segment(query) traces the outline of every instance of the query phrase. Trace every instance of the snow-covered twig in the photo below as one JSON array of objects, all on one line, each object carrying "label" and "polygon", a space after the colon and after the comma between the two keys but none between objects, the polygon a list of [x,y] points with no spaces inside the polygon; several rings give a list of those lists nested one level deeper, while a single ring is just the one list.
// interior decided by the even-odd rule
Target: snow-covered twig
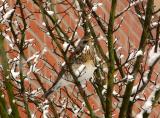
[{"label": "snow-covered twig", "polygon": [[14,9],[10,9],[10,10],[6,12],[6,13],[3,17],[3,19],[1,23],[3,23],[7,21],[15,10]]},{"label": "snow-covered twig", "polygon": [[153,46],[149,52],[148,65],[151,66],[159,59],[160,59],[160,47],[157,48],[157,52],[155,52],[155,46]]},{"label": "snow-covered twig", "polygon": [[120,16],[122,16],[122,14],[129,10],[131,7],[136,5],[144,1],[142,0],[138,0],[130,3],[128,3],[130,4],[119,13],[116,15],[116,18]]},{"label": "snow-covered twig", "polygon": [[159,92],[160,94],[160,85],[156,85],[154,88],[154,89],[150,95],[147,100],[142,107],[142,109],[140,113],[136,115],[136,118],[143,118],[144,115],[148,114],[149,116],[149,114],[153,108],[154,107],[154,103],[157,102],[154,100],[158,99],[156,97],[158,96],[156,96]]},{"label": "snow-covered twig", "polygon": [[142,79],[139,84],[135,85],[132,90],[132,94],[134,94],[138,91],[141,90],[141,89],[145,83],[146,84],[149,80],[148,75],[150,71],[151,70],[149,70],[145,71],[145,72]]}]

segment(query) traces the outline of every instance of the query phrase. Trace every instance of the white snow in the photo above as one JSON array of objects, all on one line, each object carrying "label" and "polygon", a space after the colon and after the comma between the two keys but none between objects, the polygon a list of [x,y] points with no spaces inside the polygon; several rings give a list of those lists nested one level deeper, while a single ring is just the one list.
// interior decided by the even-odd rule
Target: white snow
[{"label": "white snow", "polygon": [[141,112],[137,114],[136,118],[143,118],[143,115],[145,112],[150,113],[152,109],[153,101],[155,97],[156,92],[160,90],[160,85],[156,85],[153,90],[151,94],[150,95],[147,100],[142,107],[142,108]]},{"label": "white snow", "polygon": [[136,14],[138,17],[144,20],[145,20],[145,15],[142,15]]},{"label": "white snow", "polygon": [[33,112],[31,115],[31,118],[36,118],[36,116]]},{"label": "white snow", "polygon": [[134,79],[133,75],[127,75],[126,79],[127,77],[127,81],[131,82],[131,81],[135,80]]},{"label": "white snow", "polygon": [[98,7],[102,6],[104,4],[100,3],[94,3],[92,9],[94,11],[96,11]]},{"label": "white snow", "polygon": [[130,60],[134,58],[135,56],[135,51],[132,51],[129,56],[128,60]]},{"label": "white snow", "polygon": [[103,40],[105,40],[104,36],[100,35],[97,39],[98,41]]},{"label": "white snow", "polygon": [[7,112],[8,112],[9,116],[12,112],[12,109],[10,107]]},{"label": "white snow", "polygon": [[157,26],[160,22],[156,22],[158,21],[151,23],[151,27],[153,27]]},{"label": "white snow", "polygon": [[14,9],[9,9],[11,10],[7,11],[3,17],[3,19],[2,23],[6,22],[7,19],[8,21],[8,19],[14,11]]},{"label": "white snow", "polygon": [[27,59],[27,62],[29,62],[33,60],[34,65],[32,65],[32,67],[36,67],[36,65],[38,62],[39,58],[47,52],[47,47],[44,47],[42,51],[41,50],[41,54],[40,52],[35,52],[32,56]]},{"label": "white snow", "polygon": [[48,14],[52,16],[54,15],[54,12],[52,11],[47,11]]},{"label": "white snow", "polygon": [[139,50],[139,52],[138,50],[135,56],[135,57],[142,56],[143,55],[143,51],[141,50]]},{"label": "white snow", "polygon": [[[128,7],[131,7],[136,5],[137,4],[138,4],[144,0],[135,0],[137,1],[130,2],[130,4],[123,9],[120,13],[122,13],[126,11],[127,9],[128,11]],[[138,14],[137,13],[137,15],[138,15]]]},{"label": "white snow", "polygon": [[35,40],[33,39],[29,39],[24,41],[27,43],[31,43]]},{"label": "white snow", "polygon": [[41,25],[46,26],[46,23],[44,22],[41,23],[43,24]]},{"label": "white snow", "polygon": [[136,95],[135,99],[134,97],[130,97],[130,101],[136,100],[135,101],[139,100],[143,100],[144,102],[145,98],[141,97],[138,95]]},{"label": "white snow", "polygon": [[119,59],[120,57],[120,59],[124,58],[124,55],[120,55]]},{"label": "white snow", "polygon": [[[57,20],[57,24],[58,24],[62,21],[60,20],[61,19]],[[64,34],[60,32],[61,36],[64,37]]]},{"label": "white snow", "polygon": [[147,110],[147,112],[151,112],[151,110],[152,102],[149,98],[145,103],[143,107],[143,109]]},{"label": "white snow", "polygon": [[[148,74],[150,71],[151,70],[146,70],[148,71],[145,71],[142,81],[140,81],[140,85],[139,83],[133,87],[132,92],[132,94],[135,94],[138,88],[139,91],[143,85],[147,82],[148,82]],[[138,87],[139,86],[139,89]]]},{"label": "white snow", "polygon": [[24,81],[29,81],[30,79],[31,78],[26,78],[28,77],[24,78]]},{"label": "white snow", "polygon": [[10,37],[10,36],[3,32],[2,34],[5,38],[6,39],[10,42],[8,43],[12,43],[13,42]]},{"label": "white snow", "polygon": [[95,55],[96,61],[99,62],[101,61],[101,58],[97,55]]},{"label": "white snow", "polygon": [[116,37],[114,41],[114,43],[117,43],[118,42],[118,38]]},{"label": "white snow", "polygon": [[102,95],[104,95],[106,91],[106,89],[102,89]]},{"label": "white snow", "polygon": [[41,53],[43,56],[47,51],[47,47],[44,47]]},{"label": "white snow", "polygon": [[106,93],[107,89],[107,84],[105,85],[103,85],[102,94],[103,95]]},{"label": "white snow", "polygon": [[60,65],[63,66],[67,65],[66,64],[66,62],[64,62]]},{"label": "white snow", "polygon": [[15,43],[14,45],[14,41],[11,37],[10,39],[10,36],[3,32],[2,34],[4,37],[8,42],[9,46],[13,49],[15,49],[14,47]]},{"label": "white snow", "polygon": [[80,44],[81,39],[79,38],[77,41],[76,39],[75,46],[78,46],[79,42]]},{"label": "white snow", "polygon": [[81,9],[79,4],[78,1],[75,1],[76,9],[78,11],[82,10]]},{"label": "white snow", "polygon": [[40,56],[39,52],[36,52],[36,53],[32,55],[32,56],[27,59],[27,63],[28,62],[32,60],[34,60],[35,64],[37,62]]},{"label": "white snow", "polygon": [[117,52],[121,50],[122,48],[123,47],[118,47],[117,50]]},{"label": "white snow", "polygon": [[114,90],[113,92],[113,96],[114,94],[115,96],[119,94]]},{"label": "white snow", "polygon": [[29,72],[27,72],[27,76],[28,75],[32,72],[36,72],[35,73],[39,71],[41,69],[37,69],[36,64],[34,64],[30,66]]},{"label": "white snow", "polygon": [[141,113],[140,113],[136,115],[136,118],[143,118],[143,114]]},{"label": "white snow", "polygon": [[30,95],[33,97],[35,97],[44,92],[42,90],[41,88],[38,88],[36,89],[32,91],[31,91]]},{"label": "white snow", "polygon": [[48,112],[49,105],[45,104],[47,105],[44,105],[42,109],[43,111],[43,118],[48,118],[47,113],[48,115],[49,110]]},{"label": "white snow", "polygon": [[63,44],[63,50],[65,51],[69,45],[69,43],[65,42]]},{"label": "white snow", "polygon": [[65,77],[63,76],[54,87],[53,90],[53,91],[57,90],[62,87],[67,86],[73,84],[72,82],[65,80]]},{"label": "white snow", "polygon": [[16,70],[15,66],[17,65],[15,63],[11,69],[11,73],[14,79],[17,79],[15,78],[19,77],[20,72],[16,72],[15,70]]},{"label": "white snow", "polygon": [[76,116],[77,114],[80,110],[80,108],[76,105],[75,104],[72,108],[73,111]]},{"label": "white snow", "polygon": [[107,84],[102,86],[104,87],[103,88],[107,89]]},{"label": "white snow", "polygon": [[[0,8],[0,12],[2,12],[4,8],[2,5]],[[0,18],[1,18],[1,17],[0,16]]]},{"label": "white snow", "polygon": [[46,32],[46,35],[50,36],[50,33],[48,32]]},{"label": "white snow", "polygon": [[[8,3],[5,3],[4,5],[0,7],[0,12],[1,10],[0,15],[2,11],[10,9],[9,8],[9,7]],[[6,0],[1,0],[4,2]]]},{"label": "white snow", "polygon": [[152,66],[157,59],[160,58],[160,47],[157,48],[157,52],[155,52],[155,46],[153,46],[149,52],[148,57],[148,65],[151,66]]},{"label": "white snow", "polygon": [[131,2],[130,6],[133,6],[143,1],[144,0],[137,0],[133,2]]},{"label": "white snow", "polygon": [[20,73],[18,72],[13,71],[15,70],[11,70],[12,75],[14,79],[18,77]]},{"label": "white snow", "polygon": [[97,10],[97,6],[96,5],[92,7],[92,10],[95,11]]}]

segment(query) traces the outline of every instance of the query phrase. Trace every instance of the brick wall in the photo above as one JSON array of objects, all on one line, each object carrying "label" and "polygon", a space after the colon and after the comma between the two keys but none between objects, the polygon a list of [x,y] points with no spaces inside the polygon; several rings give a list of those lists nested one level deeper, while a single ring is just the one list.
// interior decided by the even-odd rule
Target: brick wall
[{"label": "brick wall", "polygon": [[[49,64],[53,66],[59,71],[59,64],[57,63],[61,62],[56,57],[54,53],[52,52],[54,47],[53,46],[49,36],[46,35],[42,29],[43,28],[42,23],[42,17],[39,13],[38,14],[39,10],[36,5],[35,6],[31,0],[23,0],[25,3],[25,7],[26,5],[27,9],[33,12],[34,11],[32,18],[34,20],[29,20],[27,21],[30,28],[29,29],[26,33],[26,40],[31,38],[35,39],[32,46],[26,51],[26,55],[30,57],[31,55],[37,51],[43,50],[45,46],[48,50],[46,54],[45,55],[45,59],[48,60]],[[123,16],[123,20],[124,19],[119,30],[115,32],[114,37],[117,37],[119,40],[119,45],[123,47],[123,53],[126,54],[128,53],[128,41],[126,40],[129,40],[133,46],[134,47],[138,47],[139,42],[141,37],[142,29],[141,25],[139,22],[138,18],[136,17],[135,12],[133,8],[130,9],[130,10],[125,13],[120,17],[116,20],[115,27],[121,20]],[[67,27],[69,27],[74,28],[77,17],[76,16],[72,10],[69,10],[67,15],[65,15],[63,20],[62,21],[61,25],[63,29],[67,29]],[[110,0],[98,0],[98,2],[102,2],[103,3],[102,7],[97,10],[97,12],[102,18],[105,14],[106,20],[108,22],[110,8],[111,4],[110,5]],[[54,77],[51,77],[53,73],[53,72],[43,65],[44,63],[39,62],[38,66],[40,67],[44,66],[42,71],[44,75],[45,76],[54,80]],[[118,13],[124,9],[128,4],[127,0],[119,0],[118,3],[117,10],[116,12]],[[62,12],[69,7],[66,5],[61,5],[61,4],[56,6],[56,11],[58,12]],[[95,109],[99,107],[101,106],[96,106],[97,102],[99,102],[98,99],[93,98],[96,96],[92,96],[89,101],[95,106]],[[138,111],[139,113],[140,104],[144,104],[140,102],[135,106],[135,115]],[[82,29],[78,28],[78,33],[79,37],[82,37],[83,35]],[[159,115],[156,112],[157,108],[156,107],[151,116],[155,117]],[[101,34],[102,32],[96,25],[95,28],[97,34]],[[88,88],[88,93],[89,93],[94,90],[93,89],[92,87],[89,83],[88,85],[89,89]],[[41,80],[46,84],[46,88],[51,85],[51,83],[44,80]],[[159,4],[160,2],[159,0],[155,0],[156,8],[156,9],[159,8]],[[34,87],[32,88],[37,88],[39,85],[34,81],[30,81],[32,82]],[[31,104],[30,108],[34,110],[37,108],[32,104]],[[118,117],[117,114],[118,110],[115,110],[115,118]],[[15,3],[14,1],[10,0],[9,1],[11,5]],[[25,117],[25,113],[21,113],[22,117]],[[58,17],[60,18],[65,14],[63,13]],[[105,46],[103,50],[107,51]],[[29,11],[26,10],[26,15]],[[149,92],[146,91],[146,94],[149,94]],[[102,46],[103,46],[103,41],[101,42]],[[96,0],[92,1],[96,2]],[[93,19],[93,23],[95,22]],[[101,114],[101,113],[102,112],[98,113]],[[18,14],[18,9],[17,12]]]}]

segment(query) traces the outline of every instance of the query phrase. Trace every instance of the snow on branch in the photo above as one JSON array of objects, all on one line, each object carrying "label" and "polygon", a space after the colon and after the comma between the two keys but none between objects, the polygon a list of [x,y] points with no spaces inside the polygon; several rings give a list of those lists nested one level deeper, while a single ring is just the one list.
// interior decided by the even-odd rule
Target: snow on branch
[{"label": "snow on branch", "polygon": [[38,88],[34,90],[33,90],[29,93],[28,92],[25,94],[29,94],[30,97],[31,98],[33,99],[39,95],[43,93],[41,86],[40,88]]},{"label": "snow on branch", "polygon": [[126,77],[128,82],[132,82],[134,79],[133,75],[127,75]]},{"label": "snow on branch", "polygon": [[14,43],[15,43],[13,39],[11,38],[12,37],[7,34],[3,32],[2,34],[7,41],[9,45],[12,49],[16,49],[14,47]]},{"label": "snow on branch", "polygon": [[15,78],[19,77],[20,73],[18,70],[18,72],[14,70],[16,70],[16,64],[14,64],[11,70],[11,73],[14,79],[17,79]]},{"label": "snow on branch", "polygon": [[10,17],[15,10],[13,9],[11,9],[5,13],[3,17],[2,23],[6,22]]},{"label": "snow on branch", "polygon": [[133,6],[138,4],[144,1],[145,0],[137,0],[135,1],[130,3],[130,6]]},{"label": "snow on branch", "polygon": [[148,65],[151,66],[160,58],[160,47],[157,47],[157,53],[155,50],[155,46],[153,46],[149,52]]},{"label": "snow on branch", "polygon": [[135,54],[136,57],[141,56],[143,55],[143,51],[142,50],[138,50],[140,51],[137,51],[136,56]]},{"label": "snow on branch", "polygon": [[139,82],[141,83],[139,83],[133,87],[132,92],[132,94],[134,94],[138,91],[142,89],[140,88],[144,87],[142,86],[147,83],[149,79],[148,80],[148,75],[150,71],[151,70],[147,70],[147,72],[146,70],[141,81]]},{"label": "snow on branch", "polygon": [[160,90],[160,85],[156,85],[154,88],[154,89],[150,95],[147,100],[142,107],[142,109],[140,113],[138,114],[137,114],[136,118],[143,118],[143,115],[147,113],[148,115],[150,113],[153,107],[155,100],[157,92],[159,92]]},{"label": "snow on branch", "polygon": [[131,2],[130,2],[128,6],[125,8],[119,13],[118,13],[116,17],[119,17],[120,16],[131,8],[131,7],[136,5],[144,1],[145,0],[139,0]]},{"label": "snow on branch", "polygon": [[54,15],[54,11],[47,11],[48,14],[52,16]]},{"label": "snow on branch", "polygon": [[48,118],[48,115],[47,115],[49,111],[48,99],[47,101],[46,99],[43,104],[42,111],[43,109],[43,118]]},{"label": "snow on branch", "polygon": [[98,7],[100,7],[104,4],[100,3],[94,3],[92,9],[94,11],[96,11]]},{"label": "snow on branch", "polygon": [[154,22],[152,22],[151,25],[152,28],[158,26],[159,23],[160,25],[160,22],[156,21]]},{"label": "snow on branch", "polygon": [[36,53],[32,55],[32,56],[27,59],[27,63],[28,62],[32,60],[34,60],[35,63],[37,63],[40,56],[39,52],[36,52]]}]

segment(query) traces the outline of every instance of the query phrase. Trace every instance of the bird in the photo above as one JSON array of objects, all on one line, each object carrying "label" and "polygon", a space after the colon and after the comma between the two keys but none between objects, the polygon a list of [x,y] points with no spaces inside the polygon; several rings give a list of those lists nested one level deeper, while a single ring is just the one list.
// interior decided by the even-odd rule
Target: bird
[{"label": "bird", "polygon": [[[94,72],[97,68],[94,63],[94,52],[93,50],[92,39],[87,37],[85,39],[81,39],[81,40],[77,46],[74,53],[69,58],[71,61],[72,59],[72,65],[71,67],[74,73],[77,77],[78,81],[81,83],[82,87],[86,81],[90,81],[89,80],[94,74]],[[63,87],[68,87],[66,86],[74,85],[74,80],[70,72],[66,71],[60,79],[46,92],[44,96],[47,97],[53,92],[58,90],[59,89]]]}]

